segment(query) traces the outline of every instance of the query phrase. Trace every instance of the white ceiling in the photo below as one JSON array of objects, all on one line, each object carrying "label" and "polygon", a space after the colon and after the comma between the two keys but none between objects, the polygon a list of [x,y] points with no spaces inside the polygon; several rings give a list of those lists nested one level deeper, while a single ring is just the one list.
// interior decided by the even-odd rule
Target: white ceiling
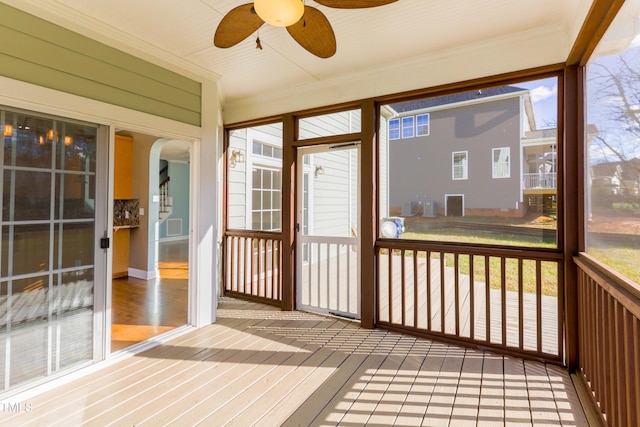
[{"label": "white ceiling", "polygon": [[212,41],[216,26],[229,10],[248,1],[239,0],[3,0],[7,3],[162,65],[203,78],[219,78],[221,97],[227,122],[402,91],[564,61],[591,4],[591,0],[403,0],[378,8],[351,10],[326,8],[310,0],[305,0],[307,4],[318,8],[327,16],[335,31],[337,42],[337,54],[329,59],[316,58],[294,42],[285,29],[264,25],[259,33],[264,50],[256,50],[253,36],[228,50],[213,47]]}]

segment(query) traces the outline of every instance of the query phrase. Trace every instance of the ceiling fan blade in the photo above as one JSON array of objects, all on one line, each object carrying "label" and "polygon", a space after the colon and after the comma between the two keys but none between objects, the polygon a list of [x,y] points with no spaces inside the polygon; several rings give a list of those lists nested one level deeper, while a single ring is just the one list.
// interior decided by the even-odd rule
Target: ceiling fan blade
[{"label": "ceiling fan blade", "polygon": [[311,53],[321,58],[329,58],[335,54],[337,48],[335,34],[327,18],[322,12],[315,8],[309,6],[305,6],[305,11],[302,19],[293,25],[286,27],[289,34],[304,48]]},{"label": "ceiling fan blade", "polygon": [[253,10],[253,3],[242,5],[233,9],[224,16],[217,28],[214,37],[214,46],[221,48],[228,48],[237,44],[255,32],[264,22]]},{"label": "ceiling fan blade", "polygon": [[316,0],[316,2],[324,6],[333,8],[350,9],[367,8],[381,6],[392,3],[396,2],[398,0]]}]

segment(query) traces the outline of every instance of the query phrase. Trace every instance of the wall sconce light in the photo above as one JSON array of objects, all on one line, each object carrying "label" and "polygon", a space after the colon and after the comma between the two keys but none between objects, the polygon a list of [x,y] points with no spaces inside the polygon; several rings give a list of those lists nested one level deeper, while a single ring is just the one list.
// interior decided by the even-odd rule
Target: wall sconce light
[{"label": "wall sconce light", "polygon": [[40,135],[38,139],[39,145],[44,145],[44,136]]},{"label": "wall sconce light", "polygon": [[47,140],[51,140],[52,141],[57,140],[58,136],[58,132],[52,129],[50,129],[47,131],[46,138]]},{"label": "wall sconce light", "polygon": [[64,144],[67,146],[71,145],[73,143],[73,139],[72,137],[67,135],[67,136],[64,137]]},{"label": "wall sconce light", "polygon": [[319,175],[323,175],[324,174],[324,170],[322,166],[316,166],[315,169],[314,176],[316,179]]},{"label": "wall sconce light", "polygon": [[240,150],[233,150],[230,157],[230,161],[229,165],[231,168],[235,168],[236,164],[245,162],[244,155]]},{"label": "wall sconce light", "polygon": [[7,137],[12,136],[13,132],[13,126],[10,124],[5,124],[4,127],[4,136]]}]

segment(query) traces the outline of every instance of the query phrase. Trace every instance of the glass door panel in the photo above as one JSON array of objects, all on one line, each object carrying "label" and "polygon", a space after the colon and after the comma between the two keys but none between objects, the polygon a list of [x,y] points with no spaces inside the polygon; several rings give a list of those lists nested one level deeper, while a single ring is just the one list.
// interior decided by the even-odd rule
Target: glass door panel
[{"label": "glass door panel", "polygon": [[4,150],[0,151],[2,172],[2,208],[0,272],[0,391],[6,391],[55,375],[68,368],[94,360],[94,271],[96,260],[95,205],[97,127],[58,120],[36,117],[17,112],[0,111],[0,124],[4,138]]}]

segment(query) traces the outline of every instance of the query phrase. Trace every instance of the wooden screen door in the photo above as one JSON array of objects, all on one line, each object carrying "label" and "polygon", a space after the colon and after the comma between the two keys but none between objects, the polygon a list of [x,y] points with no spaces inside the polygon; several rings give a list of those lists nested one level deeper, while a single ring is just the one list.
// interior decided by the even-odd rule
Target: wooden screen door
[{"label": "wooden screen door", "polygon": [[356,319],[360,319],[360,242],[359,235],[360,219],[359,174],[360,150],[359,143],[318,146],[298,149],[297,202],[297,275],[296,280],[298,309]]}]

